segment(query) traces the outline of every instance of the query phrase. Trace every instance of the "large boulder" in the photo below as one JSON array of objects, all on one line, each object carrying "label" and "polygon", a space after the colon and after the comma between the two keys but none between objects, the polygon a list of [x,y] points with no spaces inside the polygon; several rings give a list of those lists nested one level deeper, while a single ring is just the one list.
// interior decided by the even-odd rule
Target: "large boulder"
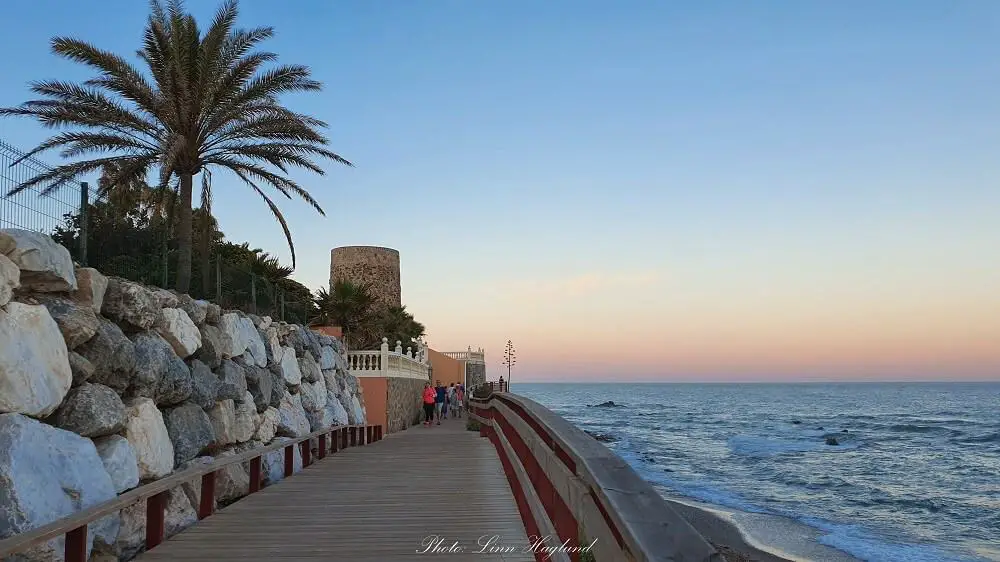
[{"label": "large boulder", "polygon": [[[229,465],[218,471],[216,479],[216,498],[219,504],[226,505],[231,503],[248,494],[250,481],[248,472],[240,462]],[[216,459],[225,459],[234,457],[238,454],[231,450],[225,450],[216,455]]]},{"label": "large boulder", "polygon": [[71,351],[69,354],[69,362],[72,374],[72,384],[77,385],[81,384],[91,378],[95,371],[94,365],[87,359],[78,353]]},{"label": "large boulder", "polygon": [[260,330],[260,335],[265,345],[265,350],[269,363],[280,363],[282,358],[282,348],[278,338],[277,328],[273,326]]},{"label": "large boulder", "polygon": [[[272,485],[280,481],[284,478],[284,467],[285,449],[281,448],[262,455],[262,463],[261,470],[263,483],[266,485]],[[301,450],[299,446],[293,446],[293,474],[302,470],[302,465]],[[292,439],[285,437],[276,437],[274,442],[291,442]]]},{"label": "large boulder", "polygon": [[190,397],[192,390],[191,370],[175,353],[172,346],[157,333],[150,331],[136,333],[133,337],[136,366],[136,374],[129,390],[132,396],[140,396],[154,399],[157,404],[167,406],[181,403]]},{"label": "large boulder", "polygon": [[280,404],[281,400],[288,392],[284,378],[280,371],[279,365],[274,364],[268,369],[272,382],[272,387],[271,396],[268,405],[277,408]]},{"label": "large boulder", "polygon": [[346,410],[338,398],[338,395],[328,390],[328,401],[325,410],[328,411],[333,420],[333,425],[347,425],[350,421]]},{"label": "large boulder", "polygon": [[56,323],[44,306],[9,302],[5,308],[0,308],[0,413],[20,413],[38,417],[48,416],[57,408],[69,390],[73,378],[66,345]]},{"label": "large boulder", "polygon": [[217,373],[220,384],[217,400],[229,399],[234,400],[242,400],[247,390],[247,383],[244,371],[234,360],[225,359],[222,363]]},{"label": "large boulder", "polygon": [[4,306],[11,300],[14,290],[20,288],[20,271],[15,263],[0,252],[0,306]]},{"label": "large boulder", "polygon": [[[8,538],[58,520],[116,497],[116,490],[91,440],[18,414],[1,414],[0,419],[0,525],[0,539]],[[116,514],[88,524],[87,553],[91,551],[95,538],[112,543],[119,532],[119,519]],[[13,559],[21,561],[63,560],[64,538],[60,537],[34,547]]]},{"label": "large boulder", "polygon": [[15,249],[5,254],[20,269],[20,283],[24,288],[33,292],[57,292],[76,291],[77,284],[72,257],[66,248],[56,243],[50,236],[38,232],[18,229],[5,229],[4,232],[15,242]]},{"label": "large boulder", "polygon": [[150,290],[140,284],[116,278],[109,278],[101,311],[104,316],[136,330],[147,330],[153,327],[159,315],[160,310],[156,299]]},{"label": "large boulder", "polygon": [[321,370],[336,369],[336,355],[337,355],[332,346],[322,346],[321,353],[319,360],[319,365]]},{"label": "large boulder", "polygon": [[271,374],[268,370],[254,365],[246,367],[245,374],[245,378],[248,390],[252,396],[258,412],[263,412],[270,404],[274,381]]},{"label": "large boulder", "polygon": [[0,254],[5,255],[14,251],[17,246],[16,240],[11,235],[7,233],[5,229],[0,229]]},{"label": "large boulder", "polygon": [[161,413],[151,399],[141,397],[133,399],[126,404],[128,416],[126,421],[124,435],[133,447],[135,451],[141,479],[145,480],[162,478],[170,473],[174,467],[174,449]]},{"label": "large boulder", "polygon": [[[121,527],[117,538],[109,549],[111,554],[117,556],[119,560],[131,560],[145,548],[146,534],[146,507],[145,502],[137,502],[121,511]],[[165,538],[168,539],[197,522],[197,514],[190,500],[181,487],[175,487],[168,492],[164,518]]]},{"label": "large boulder", "polygon": [[278,408],[279,412],[279,421],[277,431],[278,435],[290,437],[302,437],[310,433],[310,424],[302,405],[300,396],[297,394],[287,394],[282,398]]},{"label": "large boulder", "polygon": [[208,413],[214,432],[214,440],[212,444],[216,448],[231,444],[236,442],[235,428],[236,424],[236,410],[235,401],[231,399],[225,399],[219,401]]},{"label": "large boulder", "polygon": [[351,423],[360,424],[366,424],[366,414],[364,409],[359,399],[358,395],[354,395],[352,402],[353,406],[354,422]]},{"label": "large boulder", "polygon": [[244,322],[245,318],[234,312],[230,312],[222,315],[219,324],[219,328],[224,335],[229,346],[222,349],[222,356],[225,358],[231,358],[241,355],[247,350],[248,342],[248,333],[244,326]]},{"label": "large boulder", "polygon": [[258,424],[255,430],[254,439],[263,443],[269,443],[275,437],[280,416],[279,411],[273,407],[269,407],[259,416]]},{"label": "large boulder", "polygon": [[246,353],[249,353],[253,360],[253,364],[259,367],[266,367],[268,363],[268,356],[265,344],[258,330],[249,318],[241,318],[241,331],[244,337],[247,342]]},{"label": "large boulder", "polygon": [[258,425],[259,418],[252,394],[249,391],[245,393],[244,401],[236,402],[235,421],[233,428],[233,437],[235,442],[242,443],[250,440],[253,436]]},{"label": "large boulder", "polygon": [[150,291],[153,298],[156,302],[158,307],[162,309],[169,308],[179,308],[179,299],[178,295],[166,289],[160,288],[151,288]]},{"label": "large boulder", "polygon": [[78,288],[70,294],[71,298],[81,305],[91,308],[95,313],[100,314],[103,304],[104,297],[108,284],[108,278],[95,269],[91,268],[76,268],[75,273],[77,280]]},{"label": "large boulder", "polygon": [[56,322],[63,336],[68,349],[72,350],[84,343],[94,336],[99,325],[98,317],[90,307],[82,306],[72,300],[51,295],[37,295],[36,299],[46,307],[52,317]]},{"label": "large boulder", "polygon": [[119,435],[110,435],[93,440],[105,469],[110,477],[116,493],[121,493],[137,486],[139,482],[139,471],[135,450],[127,439]]},{"label": "large boulder", "polygon": [[220,306],[214,303],[209,302],[206,308],[206,315],[205,322],[210,324],[217,325],[221,320],[222,311]]},{"label": "large boulder", "polygon": [[183,359],[189,357],[197,351],[203,343],[200,331],[185,311],[178,308],[165,308],[162,309],[155,325],[156,330],[173,348],[176,354]]},{"label": "large boulder", "polygon": [[86,383],[71,389],[51,420],[55,426],[78,434],[85,437],[98,437],[119,432],[124,426],[126,415],[125,407],[119,395],[112,388],[99,384]]},{"label": "large boulder", "polygon": [[286,385],[295,386],[301,384],[302,376],[297,358],[294,349],[290,347],[284,347],[282,354],[282,361],[277,365]]},{"label": "large boulder", "polygon": [[323,382],[309,383],[304,381],[300,387],[300,393],[303,409],[307,412],[319,412],[326,406],[327,390]]},{"label": "large boulder", "polygon": [[200,326],[205,323],[208,310],[208,302],[203,300],[196,300],[187,295],[180,295],[179,300],[179,307],[187,313],[189,317],[196,325]]},{"label": "large boulder", "polygon": [[176,407],[168,409],[163,412],[164,423],[173,446],[175,467],[194,458],[215,441],[214,427],[209,417],[199,405],[189,402]]},{"label": "large boulder", "polygon": [[209,368],[206,364],[199,360],[193,359],[190,363],[191,376],[192,380],[192,391],[189,400],[198,405],[205,410],[211,409],[215,404],[218,398],[219,389],[221,385],[221,381]]},{"label": "large boulder", "polygon": [[216,326],[209,324],[201,325],[199,329],[201,336],[201,346],[197,352],[196,357],[205,363],[212,369],[217,368],[221,363],[223,356],[223,351],[231,346],[227,336]]},{"label": "large boulder", "polygon": [[98,382],[121,392],[128,388],[131,377],[136,368],[135,347],[118,326],[107,320],[101,318],[95,336],[75,350],[79,354],[93,364],[94,372],[90,378],[91,382]]},{"label": "large boulder", "polygon": [[322,375],[319,363],[314,359],[311,352],[307,352],[298,360],[301,376],[303,381],[311,383],[321,380]]}]

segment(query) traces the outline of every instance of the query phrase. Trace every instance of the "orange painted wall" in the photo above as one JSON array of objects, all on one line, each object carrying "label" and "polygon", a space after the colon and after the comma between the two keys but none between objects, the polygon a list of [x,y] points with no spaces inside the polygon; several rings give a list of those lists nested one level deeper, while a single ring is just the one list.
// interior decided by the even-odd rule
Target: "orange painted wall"
[{"label": "orange painted wall", "polygon": [[388,383],[386,378],[382,377],[358,377],[358,381],[364,397],[367,422],[368,425],[382,425],[384,432],[388,425],[387,407],[388,397]]},{"label": "orange painted wall", "polygon": [[464,361],[459,361],[449,357],[433,349],[429,349],[429,356],[433,372],[432,377],[433,379],[432,384],[439,380],[446,386],[452,383],[458,384],[465,382],[465,368]]},{"label": "orange painted wall", "polygon": [[339,339],[342,338],[342,331],[341,327],[333,326],[315,326],[311,329],[328,336],[334,337]]}]

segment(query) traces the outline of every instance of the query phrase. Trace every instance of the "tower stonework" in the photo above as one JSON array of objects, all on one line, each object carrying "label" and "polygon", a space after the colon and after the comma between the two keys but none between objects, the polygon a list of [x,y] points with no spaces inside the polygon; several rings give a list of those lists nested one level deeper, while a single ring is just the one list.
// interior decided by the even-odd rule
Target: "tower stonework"
[{"label": "tower stonework", "polygon": [[368,284],[375,300],[384,306],[401,306],[400,253],[395,249],[371,246],[348,246],[331,249],[330,285],[337,281],[345,281]]}]

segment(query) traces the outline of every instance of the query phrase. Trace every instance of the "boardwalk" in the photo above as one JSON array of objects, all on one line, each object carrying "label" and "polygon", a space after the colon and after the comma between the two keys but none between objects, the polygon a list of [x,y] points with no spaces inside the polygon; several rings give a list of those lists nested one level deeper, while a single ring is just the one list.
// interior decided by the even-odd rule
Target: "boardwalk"
[{"label": "boardwalk", "polygon": [[[466,431],[464,420],[448,420],[433,428],[419,427],[386,436],[384,440],[368,446],[344,449],[311,466],[295,476],[245,498],[198,523],[138,558],[143,561],[202,560],[206,561],[339,560],[356,562],[406,560],[533,561],[533,555],[522,551],[528,540],[513,497],[494,447],[476,432]],[[426,537],[441,534],[446,548],[456,541],[465,548],[464,552],[417,553]],[[483,554],[476,543],[484,536],[498,535],[503,546],[518,548],[518,552]]]}]

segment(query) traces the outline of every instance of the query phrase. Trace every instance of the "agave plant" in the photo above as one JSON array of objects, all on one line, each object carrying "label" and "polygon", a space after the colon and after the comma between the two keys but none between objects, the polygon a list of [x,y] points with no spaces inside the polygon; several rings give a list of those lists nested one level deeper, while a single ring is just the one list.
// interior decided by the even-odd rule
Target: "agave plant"
[{"label": "agave plant", "polygon": [[170,0],[165,6],[158,0],[153,1],[138,56],[145,68],[141,70],[122,57],[75,38],[57,37],[51,43],[54,54],[93,67],[99,74],[80,84],[54,80],[33,82],[30,89],[43,98],[0,110],[0,115],[33,117],[46,127],[71,129],[52,136],[24,156],[59,148],[64,159],[87,158],[62,164],[21,184],[8,195],[40,185],[44,195],[85,174],[104,169],[104,188],[141,183],[152,173],[163,190],[175,179],[178,198],[177,235],[179,260],[175,288],[186,293],[190,288],[192,245],[192,204],[195,176],[201,175],[202,207],[210,213],[212,198],[209,169],[226,169],[234,174],[263,199],[285,233],[295,267],[296,257],[289,226],[266,189],[272,189],[288,198],[299,197],[325,216],[323,209],[307,190],[286,175],[290,166],[325,173],[313,158],[326,158],[345,165],[352,164],[327,148],[328,140],[320,131],[327,125],[316,118],[291,111],[278,101],[283,93],[321,90],[321,84],[311,78],[309,67],[298,65],[264,66],[277,60],[274,53],[255,51],[254,47],[274,34],[272,27],[237,29],[237,0],[225,0],[204,34],[193,16],[185,12],[181,0]]}]

